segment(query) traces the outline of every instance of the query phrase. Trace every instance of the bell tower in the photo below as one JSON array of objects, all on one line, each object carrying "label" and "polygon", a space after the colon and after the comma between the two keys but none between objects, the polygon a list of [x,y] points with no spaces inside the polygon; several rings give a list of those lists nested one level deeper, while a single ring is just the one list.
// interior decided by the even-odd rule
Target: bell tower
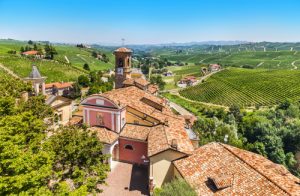
[{"label": "bell tower", "polygon": [[123,82],[127,79],[131,78],[131,57],[132,51],[129,49],[122,47],[123,48],[118,48],[118,49],[114,51],[115,59],[115,88],[122,88],[123,86]]}]

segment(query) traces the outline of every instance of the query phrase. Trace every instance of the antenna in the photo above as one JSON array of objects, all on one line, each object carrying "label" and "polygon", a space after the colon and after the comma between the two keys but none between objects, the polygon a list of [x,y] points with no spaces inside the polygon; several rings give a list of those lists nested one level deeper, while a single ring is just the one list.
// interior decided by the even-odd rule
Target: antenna
[{"label": "antenna", "polygon": [[125,39],[123,38],[121,39],[122,43],[122,46],[126,45],[125,44]]}]

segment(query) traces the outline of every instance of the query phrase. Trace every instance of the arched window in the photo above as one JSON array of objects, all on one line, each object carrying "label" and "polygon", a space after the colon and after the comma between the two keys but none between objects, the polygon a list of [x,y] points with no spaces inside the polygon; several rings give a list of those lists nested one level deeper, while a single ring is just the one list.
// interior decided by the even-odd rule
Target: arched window
[{"label": "arched window", "polygon": [[128,150],[133,150],[133,146],[128,144],[126,144],[124,148]]}]

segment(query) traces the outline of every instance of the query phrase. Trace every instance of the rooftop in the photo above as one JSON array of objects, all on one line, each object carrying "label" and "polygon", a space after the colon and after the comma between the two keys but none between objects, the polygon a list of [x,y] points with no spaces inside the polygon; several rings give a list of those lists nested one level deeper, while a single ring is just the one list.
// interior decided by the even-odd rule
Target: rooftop
[{"label": "rooftop", "polygon": [[49,83],[45,84],[45,87],[46,89],[51,88],[54,86],[55,86],[59,89],[64,88],[72,87],[73,82],[56,82],[52,83]]},{"label": "rooftop", "polygon": [[38,53],[38,51],[33,50],[31,51],[22,52],[23,55],[37,55]]},{"label": "rooftop", "polygon": [[129,49],[124,47],[122,47],[117,49],[113,52],[123,52],[130,53],[133,51]]},{"label": "rooftop", "polygon": [[111,144],[115,142],[118,138],[118,134],[114,132],[103,127],[92,127],[88,129],[91,130],[89,131],[95,132],[97,136],[100,141],[106,144]]},{"label": "rooftop", "polygon": [[260,155],[224,144],[214,142],[203,146],[194,151],[192,155],[186,158],[175,161],[174,164],[184,179],[195,188],[199,195],[264,195],[300,195],[300,190],[299,179],[290,173],[282,166],[274,163]]},{"label": "rooftop", "polygon": [[[174,149],[172,146],[172,142],[176,141],[177,147],[175,150],[188,154],[192,152],[194,149],[187,132],[186,132],[184,127],[185,123],[185,119],[183,117],[175,115],[167,104],[165,100],[140,89],[134,86],[129,87],[117,89],[98,95],[97,96],[103,97],[108,99],[120,107],[129,107],[141,112],[156,119],[160,122],[159,125],[152,127],[148,135],[148,155],[151,156],[165,150],[170,149]],[[123,134],[132,134],[128,131],[135,128],[131,126],[137,126],[139,125],[134,125],[130,126],[126,125],[128,126]],[[145,132],[147,131],[142,131],[139,136],[134,136],[130,135],[130,137],[145,138]]]}]

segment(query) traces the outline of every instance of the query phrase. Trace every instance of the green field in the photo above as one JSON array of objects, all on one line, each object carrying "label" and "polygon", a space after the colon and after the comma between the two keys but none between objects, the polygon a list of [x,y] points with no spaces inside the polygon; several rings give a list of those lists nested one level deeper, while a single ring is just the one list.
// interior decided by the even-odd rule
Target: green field
[{"label": "green field", "polygon": [[205,53],[197,53],[173,55],[172,54],[166,55],[162,55],[162,57],[172,61],[179,61],[191,63],[206,64],[211,64],[216,63],[220,64],[224,66],[230,66],[239,67],[247,65],[254,68],[273,69],[297,69],[300,65],[300,52],[296,51],[271,51],[267,52],[259,51],[244,51],[242,52],[233,52]]},{"label": "green field", "polygon": [[[53,61],[45,60],[37,60],[33,61],[27,58],[22,57],[18,54],[21,47],[27,45],[27,42],[18,41],[12,40],[0,40],[0,63],[7,67],[21,77],[25,77],[29,75],[31,68],[32,64],[36,64],[38,67],[42,75],[47,77],[47,82],[62,81],[72,81],[76,80],[79,75],[87,73],[87,71],[83,70],[83,64],[88,63],[91,70],[102,70],[109,69],[113,67],[114,60],[112,52],[103,51],[109,58],[111,62],[105,63],[92,57],[91,54],[92,50],[97,50],[95,49],[86,49],[78,48],[74,46],[70,45],[54,45],[58,53],[55,57]],[[8,54],[9,50],[17,50],[17,55]],[[66,56],[71,63],[67,63],[65,56]]]},{"label": "green field", "polygon": [[196,86],[186,88],[180,91],[180,95],[194,101],[204,102],[227,106],[230,106],[236,104],[243,107],[247,107],[259,105],[271,105],[276,104],[288,98],[294,100],[300,100],[300,71],[296,70],[277,70],[255,69],[228,68],[210,77],[203,83]]}]

